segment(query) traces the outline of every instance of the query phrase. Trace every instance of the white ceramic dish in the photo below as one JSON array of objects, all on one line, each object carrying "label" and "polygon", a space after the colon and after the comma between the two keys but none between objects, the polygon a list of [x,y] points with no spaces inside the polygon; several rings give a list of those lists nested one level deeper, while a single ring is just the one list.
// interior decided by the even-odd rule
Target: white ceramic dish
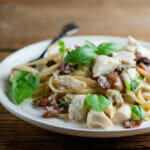
[{"label": "white ceramic dish", "polygon": [[[6,93],[8,89],[7,83],[8,85],[8,77],[10,73],[11,68],[16,65],[19,64],[25,63],[35,58],[40,55],[40,54],[48,44],[50,41],[49,40],[36,43],[31,45],[23,48],[14,53],[1,62],[0,67],[0,100],[2,105],[10,112],[20,118],[30,123],[45,129],[56,132],[66,134],[79,136],[90,137],[117,137],[135,135],[145,133],[150,131],[150,121],[145,122],[138,128],[128,129],[124,129],[120,127],[115,127],[112,129],[105,130],[99,129],[88,129],[83,125],[85,124],[79,124],[71,122],[64,121],[59,119],[45,119],[41,117],[42,111],[43,110],[38,110],[33,107],[30,100],[26,100],[24,103],[19,106],[14,104],[9,98],[8,94],[6,94]],[[125,45],[128,39],[124,38],[107,36],[73,36],[75,37],[70,37],[62,39],[65,41],[67,47],[72,47],[77,44],[79,45],[83,45],[85,40],[91,40],[96,42],[100,40],[115,42]],[[150,48],[150,43],[142,42],[140,43],[143,44],[143,45]]]}]

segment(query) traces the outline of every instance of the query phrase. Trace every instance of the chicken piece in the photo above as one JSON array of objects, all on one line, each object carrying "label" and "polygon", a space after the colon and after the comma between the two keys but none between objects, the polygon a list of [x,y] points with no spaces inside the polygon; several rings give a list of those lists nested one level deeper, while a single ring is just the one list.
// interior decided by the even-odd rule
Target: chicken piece
[{"label": "chicken piece", "polygon": [[121,74],[121,76],[124,82],[127,82],[129,85],[131,82],[131,81],[139,76],[139,74],[136,69],[137,68],[129,68],[131,69],[124,70]]},{"label": "chicken piece", "polygon": [[59,85],[64,86],[68,87],[66,88],[79,89],[79,90],[82,89],[86,88],[86,86],[87,86],[85,82],[83,81],[78,80],[70,76],[65,75],[63,76],[55,76],[55,79]]},{"label": "chicken piece", "polygon": [[98,56],[95,60],[95,62],[92,69],[93,75],[93,77],[98,77],[104,74],[107,74],[115,70],[119,65],[119,60],[116,59],[108,56],[102,55]]},{"label": "chicken piece", "polygon": [[128,36],[128,43],[126,47],[124,48],[129,51],[136,52],[136,51],[141,53],[142,56],[150,58],[150,54],[149,49],[148,49],[144,47],[135,39],[131,36]]},{"label": "chicken piece", "polygon": [[116,111],[116,110],[115,106],[114,108],[112,102],[109,106],[104,109],[104,113],[110,118],[113,118]]},{"label": "chicken piece", "polygon": [[85,99],[85,95],[75,95],[71,102],[71,104],[69,106],[69,119],[73,121],[79,122],[84,120],[86,116],[87,112],[86,108],[84,106]]},{"label": "chicken piece", "polygon": [[139,45],[136,40],[136,38],[135,40],[132,36],[128,36],[128,43],[125,48],[126,50],[134,52],[137,51],[137,50],[139,46]]},{"label": "chicken piece", "polygon": [[134,67],[136,64],[135,58],[136,58],[134,53],[133,52],[123,51],[117,51],[119,52],[115,52],[112,54],[113,58],[118,59],[120,62],[119,68]]},{"label": "chicken piece", "polygon": [[99,112],[92,110],[88,113],[87,120],[87,127],[90,128],[103,128],[104,129],[111,128],[113,125],[112,121],[106,116],[104,112]]},{"label": "chicken piece", "polygon": [[119,91],[115,90],[112,90],[110,89],[106,91],[106,95],[112,102],[112,103],[118,107],[122,106],[124,103],[122,96]]},{"label": "chicken piece", "polygon": [[119,108],[112,119],[112,121],[114,124],[118,124],[122,123],[127,120],[130,119],[131,115],[131,109],[129,105],[125,104]]}]

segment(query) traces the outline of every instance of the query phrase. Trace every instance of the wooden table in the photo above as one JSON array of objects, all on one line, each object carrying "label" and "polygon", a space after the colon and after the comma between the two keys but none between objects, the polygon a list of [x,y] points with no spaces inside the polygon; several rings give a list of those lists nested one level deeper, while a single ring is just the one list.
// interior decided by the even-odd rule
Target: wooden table
[{"label": "wooden table", "polygon": [[[108,35],[123,36],[125,37],[130,34],[139,39],[145,40],[150,42],[150,0],[59,0],[42,0],[0,0],[0,60],[13,52],[19,48],[38,41],[54,37],[58,33],[60,28],[64,23],[72,21],[78,22],[80,29],[77,35]],[[148,134],[130,137],[111,139],[98,139],[84,138],[62,135],[46,131],[37,127],[31,125],[19,119],[12,115],[1,106],[0,107],[0,150],[15,150],[32,149],[45,150],[76,149],[107,149],[111,148],[118,149],[150,149],[150,133]]]}]

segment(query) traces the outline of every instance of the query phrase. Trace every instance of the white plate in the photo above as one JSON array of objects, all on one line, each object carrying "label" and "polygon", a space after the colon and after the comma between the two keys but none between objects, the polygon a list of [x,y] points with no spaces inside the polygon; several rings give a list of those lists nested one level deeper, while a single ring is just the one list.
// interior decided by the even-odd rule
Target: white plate
[{"label": "white plate", "polygon": [[[9,98],[8,94],[6,94],[8,89],[8,77],[10,73],[11,68],[16,65],[19,64],[25,63],[39,56],[50,41],[48,39],[47,41],[43,41],[23,48],[9,56],[4,60],[1,62],[0,67],[0,100],[2,105],[10,112],[20,118],[30,123],[45,129],[56,132],[66,134],[79,136],[90,137],[116,137],[127,136],[145,133],[150,131],[150,121],[145,122],[138,128],[128,129],[124,129],[120,127],[115,127],[112,129],[105,130],[99,129],[87,129],[84,124],[79,124],[58,119],[45,119],[41,117],[42,111],[43,110],[38,110],[34,108],[31,104],[31,101],[27,100],[22,104],[19,106],[14,104]],[[87,40],[94,40],[97,44],[97,41],[102,40],[119,43],[123,45],[127,43],[127,39],[125,38],[106,36],[73,36],[75,37],[71,37],[65,38],[63,39],[68,47],[72,47],[75,45],[83,45],[86,39]],[[143,45],[150,48],[150,44],[145,42],[141,42]]]}]

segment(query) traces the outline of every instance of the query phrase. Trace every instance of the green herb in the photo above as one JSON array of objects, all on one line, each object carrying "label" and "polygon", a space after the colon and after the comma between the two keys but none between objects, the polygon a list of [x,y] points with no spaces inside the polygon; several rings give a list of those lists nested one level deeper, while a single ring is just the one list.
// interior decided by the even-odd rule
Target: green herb
[{"label": "green herb", "polygon": [[[81,64],[91,64],[94,58],[95,58],[99,55],[101,54],[106,55],[108,55],[117,50],[121,48],[122,47],[118,44],[114,43],[104,43],[100,44],[97,48],[92,42],[89,41],[86,41],[84,46],[76,49],[70,53],[64,58],[64,62],[76,63]],[[63,44],[61,44],[62,46],[63,48]]]},{"label": "green herb", "polygon": [[39,75],[38,74],[34,75],[26,71],[21,71],[19,72],[18,72],[13,81],[12,85],[12,89],[13,95],[16,100],[17,104],[21,104],[23,101],[25,99],[32,95],[37,89],[39,85],[40,79]]},{"label": "green herb", "polygon": [[130,84],[126,82],[125,81],[125,85],[127,88],[128,89],[132,91],[136,89],[139,83],[143,82],[144,80],[140,75],[139,77],[133,80],[132,80]]},{"label": "green herb", "polygon": [[122,46],[116,43],[102,43],[98,46],[97,53],[99,55],[110,55],[111,53],[116,51],[122,48]]},{"label": "green herb", "polygon": [[61,98],[57,100],[57,103],[64,107],[67,107],[67,103],[62,99]]},{"label": "green herb", "polygon": [[69,50],[70,49],[66,48],[64,42],[62,40],[58,40],[58,45],[60,46],[59,51],[62,55],[63,54]]},{"label": "green herb", "polygon": [[139,105],[135,105],[131,106],[132,115],[132,119],[137,120],[142,120],[145,115],[145,112],[143,108]]},{"label": "green herb", "polygon": [[64,62],[72,63],[87,64],[92,64],[90,63],[94,60],[93,59],[97,57],[97,55],[94,51],[94,49],[84,46],[84,47],[77,48],[77,49],[73,51],[64,58]]},{"label": "green herb", "polygon": [[138,84],[136,81],[137,80],[132,80],[130,84],[131,86],[131,91],[133,91],[137,88]]},{"label": "green herb", "polygon": [[143,77],[139,76],[135,81],[138,83],[143,82],[144,81]]},{"label": "green herb", "polygon": [[97,50],[96,44],[95,46],[92,42],[91,42],[87,40],[85,42],[85,46],[86,46],[95,50]]},{"label": "green herb", "polygon": [[128,90],[131,90],[131,85],[127,82],[125,82],[125,85]]},{"label": "green herb", "polygon": [[86,106],[87,108],[91,108],[99,112],[103,111],[104,109],[104,108],[108,107],[111,103],[111,101],[103,96],[102,95],[88,94],[86,96]]}]

